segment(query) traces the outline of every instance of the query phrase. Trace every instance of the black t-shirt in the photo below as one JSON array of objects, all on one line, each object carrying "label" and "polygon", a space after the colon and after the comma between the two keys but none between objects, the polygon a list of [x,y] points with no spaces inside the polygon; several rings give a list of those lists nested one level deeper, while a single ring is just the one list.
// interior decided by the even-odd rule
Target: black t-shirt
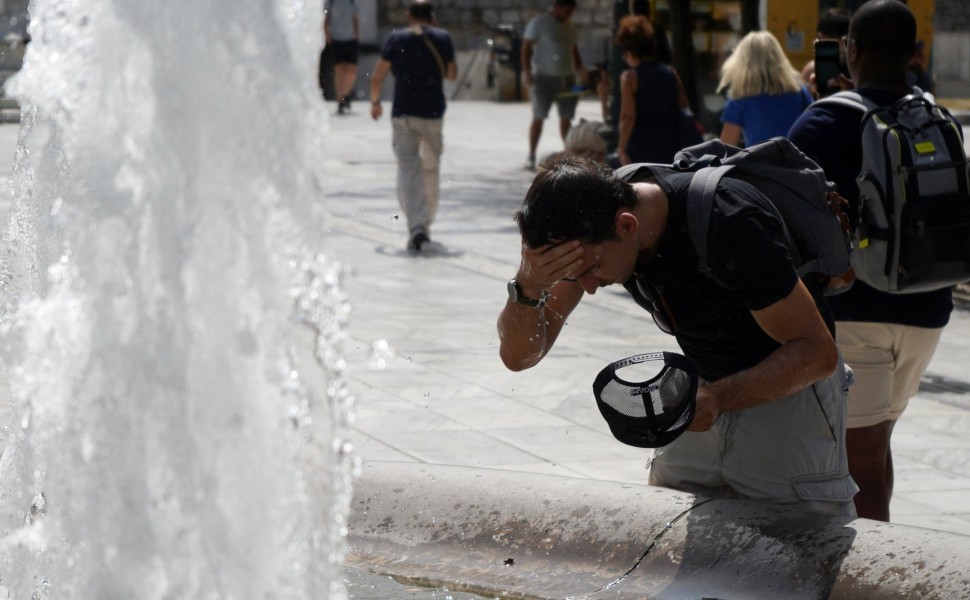
[{"label": "black t-shirt", "polygon": [[[395,81],[392,117],[408,116],[433,119],[443,118],[446,102],[443,90],[443,70],[456,58],[451,38],[446,31],[432,26],[421,26],[419,35],[414,29],[404,29],[392,32],[381,53],[381,57],[390,62]],[[441,59],[440,64],[429,46],[428,41],[436,48]]]},{"label": "black t-shirt", "polygon": [[[821,167],[829,180],[835,183],[837,191],[849,201],[849,216],[854,225],[858,219],[859,207],[859,194],[856,178],[862,165],[862,112],[848,107],[823,103],[810,106],[792,126],[788,137],[799,149]],[[877,290],[858,280],[849,291],[828,298],[836,320],[889,323],[931,328],[943,327],[947,324],[952,310],[952,288],[912,294],[892,294]],[[859,89],[860,94],[882,106],[889,106],[903,96],[879,90]]]},{"label": "black t-shirt", "polygon": [[708,241],[708,261],[717,282],[699,271],[698,256],[687,227],[686,200],[691,174],[658,169],[656,181],[669,198],[668,222],[655,257],[637,267],[635,274],[624,285],[638,303],[651,312],[660,310],[667,313],[679,345],[704,379],[713,381],[754,366],[779,347],[754,320],[751,311],[765,308],[787,297],[799,280],[785,241],[781,220],[766,208],[767,199],[751,185],[731,178],[722,178],[715,197]]}]

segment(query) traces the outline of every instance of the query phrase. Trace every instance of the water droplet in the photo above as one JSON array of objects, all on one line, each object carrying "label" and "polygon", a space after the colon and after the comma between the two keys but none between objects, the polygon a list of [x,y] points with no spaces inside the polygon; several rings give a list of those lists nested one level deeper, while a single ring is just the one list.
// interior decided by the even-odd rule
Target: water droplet
[{"label": "water droplet", "polygon": [[371,369],[380,370],[385,368],[389,362],[396,357],[396,352],[385,339],[380,339],[372,342],[370,356],[368,361],[368,365]]}]

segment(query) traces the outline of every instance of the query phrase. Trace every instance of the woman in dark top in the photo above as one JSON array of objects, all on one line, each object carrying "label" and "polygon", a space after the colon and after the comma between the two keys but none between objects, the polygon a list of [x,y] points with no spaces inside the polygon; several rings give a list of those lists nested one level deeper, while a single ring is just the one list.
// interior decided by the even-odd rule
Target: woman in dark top
[{"label": "woman in dark top", "polygon": [[621,74],[621,101],[620,106],[618,152],[621,165],[639,162],[671,163],[679,147],[679,118],[681,110],[687,107],[687,99],[680,81],[672,67],[656,59],[656,42],[652,25],[646,17],[639,15],[630,15],[621,19],[615,41],[624,50],[624,59],[630,67]]}]

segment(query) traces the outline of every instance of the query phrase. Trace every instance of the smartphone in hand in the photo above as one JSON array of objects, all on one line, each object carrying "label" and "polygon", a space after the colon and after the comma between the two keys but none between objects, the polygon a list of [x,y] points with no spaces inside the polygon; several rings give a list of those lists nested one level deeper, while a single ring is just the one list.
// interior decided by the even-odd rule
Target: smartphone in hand
[{"label": "smartphone in hand", "polygon": [[814,53],[816,86],[819,97],[827,96],[840,90],[837,86],[832,87],[828,86],[828,81],[841,73],[839,41],[835,40],[815,40],[814,45]]}]

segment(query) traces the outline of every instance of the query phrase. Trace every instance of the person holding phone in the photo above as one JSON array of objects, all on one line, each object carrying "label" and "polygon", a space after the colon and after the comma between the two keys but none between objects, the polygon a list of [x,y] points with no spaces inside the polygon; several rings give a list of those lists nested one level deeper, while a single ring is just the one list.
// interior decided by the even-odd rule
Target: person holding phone
[{"label": "person holding phone", "polygon": [[[842,38],[847,35],[851,17],[851,13],[847,9],[841,8],[834,8],[824,11],[818,20],[816,41],[830,41],[835,42],[838,49]],[[812,77],[815,73],[816,68],[814,59],[805,64],[801,72],[801,76],[805,84],[811,87],[813,84]],[[841,52],[839,67],[842,75],[848,77],[848,72],[845,64],[844,53],[844,48],[840,48]]]},{"label": "person holding phone", "polygon": [[814,80],[817,97],[825,97],[841,90],[841,86],[838,83],[838,78],[842,74],[840,65],[841,59],[841,42],[834,40],[815,40],[814,45]]},{"label": "person holding phone", "polygon": [[[931,359],[953,309],[952,288],[909,294],[893,294],[880,291],[858,280],[847,293],[826,297],[836,319],[836,342],[855,375],[855,382],[849,391],[846,442],[850,471],[861,491],[853,498],[859,517],[889,522],[894,476],[891,437],[895,425],[918,390],[921,378]],[[879,106],[890,106],[913,92],[906,80],[907,68],[916,47],[916,19],[907,6],[896,0],[868,0],[852,17],[846,48],[847,65],[860,95]],[[817,163],[849,203],[849,220],[856,225],[862,202],[856,180],[863,164],[862,113],[851,107],[830,103],[815,103],[795,123],[787,137],[806,155]]]},{"label": "person holding phone", "polygon": [[796,119],[813,100],[805,86],[801,84],[798,73],[791,65],[775,37],[769,31],[752,31],[742,39],[722,67],[718,92],[727,92],[727,100],[721,118],[723,124],[720,139],[728,145],[739,145],[743,136],[744,144],[749,146],[776,136],[785,136]]}]

